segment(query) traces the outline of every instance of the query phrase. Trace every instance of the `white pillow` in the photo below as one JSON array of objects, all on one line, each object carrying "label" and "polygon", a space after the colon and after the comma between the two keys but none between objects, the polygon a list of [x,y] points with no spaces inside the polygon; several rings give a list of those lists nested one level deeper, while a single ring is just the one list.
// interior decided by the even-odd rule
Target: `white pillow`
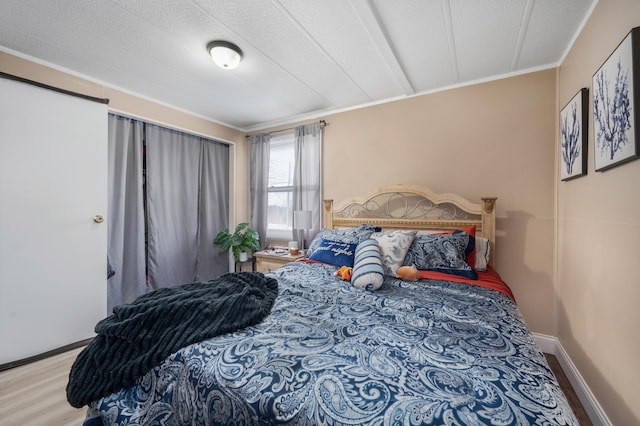
[{"label": "white pillow", "polygon": [[403,261],[416,235],[416,230],[393,230],[395,231],[375,232],[369,237],[379,242],[381,257],[385,275],[387,275],[395,277],[397,270],[403,263]]},{"label": "white pillow", "polygon": [[474,269],[477,271],[486,272],[489,261],[490,255],[490,244],[488,239],[481,237],[476,237],[475,242],[475,262]]}]

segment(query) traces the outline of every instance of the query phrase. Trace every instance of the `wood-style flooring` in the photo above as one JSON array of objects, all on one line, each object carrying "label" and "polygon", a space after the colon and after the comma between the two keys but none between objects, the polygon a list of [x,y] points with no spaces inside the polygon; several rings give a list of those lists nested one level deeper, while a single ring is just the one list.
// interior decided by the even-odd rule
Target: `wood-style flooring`
[{"label": "wood-style flooring", "polygon": [[71,425],[78,426],[82,424],[86,414],[86,408],[78,409],[71,407],[66,399],[66,387],[71,366],[79,353],[82,347],[55,356],[0,372],[0,425],[5,426],[47,425],[56,426]]},{"label": "wood-style flooring", "polygon": [[[86,409],[75,409],[68,404],[65,390],[71,365],[82,348],[78,348],[49,358],[0,372],[0,426],[25,426],[29,425],[38,426],[46,425],[57,426],[72,425],[76,426],[81,425],[85,417]],[[588,426],[592,424],[589,420],[585,412],[555,356],[551,355],[545,355],[549,364],[565,393],[579,421],[581,426]]]},{"label": "wood-style flooring", "polygon": [[581,426],[591,426],[592,424],[588,416],[567,377],[563,371],[556,357],[550,354],[544,354],[549,365],[566,396],[569,403],[578,421]]}]

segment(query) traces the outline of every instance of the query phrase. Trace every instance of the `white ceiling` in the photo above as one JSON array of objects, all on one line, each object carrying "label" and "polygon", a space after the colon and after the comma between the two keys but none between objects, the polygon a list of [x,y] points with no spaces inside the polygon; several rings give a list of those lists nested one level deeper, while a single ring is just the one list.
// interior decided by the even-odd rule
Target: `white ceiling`
[{"label": "white ceiling", "polygon": [[[598,0],[176,0],[1,0],[0,5],[0,49],[17,54],[245,131],[250,131],[374,103],[416,95],[472,83],[558,66]],[[214,65],[205,48],[208,42],[220,39],[235,43],[244,51],[244,60],[236,70],[224,70]]]}]

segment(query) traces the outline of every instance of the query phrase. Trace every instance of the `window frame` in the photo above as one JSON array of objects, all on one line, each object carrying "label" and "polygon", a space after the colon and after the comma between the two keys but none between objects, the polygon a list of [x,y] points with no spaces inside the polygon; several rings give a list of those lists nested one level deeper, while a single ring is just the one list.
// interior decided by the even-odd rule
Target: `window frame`
[{"label": "window frame", "polygon": [[[293,200],[293,173],[292,168],[289,178],[290,185],[281,185],[277,186],[271,184],[272,163],[273,147],[279,145],[290,145],[293,156],[295,156],[294,133],[292,131],[278,136],[272,137],[269,143],[270,154],[269,165],[269,181],[267,185],[267,221],[266,234],[267,240],[288,241],[293,237],[293,208],[292,204]],[[269,194],[289,194],[287,218],[287,228],[274,228],[271,224],[269,218]],[[295,158],[292,160],[295,162]]]}]

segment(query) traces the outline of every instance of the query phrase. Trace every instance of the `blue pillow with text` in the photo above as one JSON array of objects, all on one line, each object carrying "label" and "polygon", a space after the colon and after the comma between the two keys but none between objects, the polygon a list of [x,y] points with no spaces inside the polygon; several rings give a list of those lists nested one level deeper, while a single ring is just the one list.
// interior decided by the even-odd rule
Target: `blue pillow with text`
[{"label": "blue pillow with text", "polygon": [[323,239],[310,256],[309,259],[337,266],[346,266],[353,267],[354,262],[355,250],[357,246],[357,243],[350,243]]}]

